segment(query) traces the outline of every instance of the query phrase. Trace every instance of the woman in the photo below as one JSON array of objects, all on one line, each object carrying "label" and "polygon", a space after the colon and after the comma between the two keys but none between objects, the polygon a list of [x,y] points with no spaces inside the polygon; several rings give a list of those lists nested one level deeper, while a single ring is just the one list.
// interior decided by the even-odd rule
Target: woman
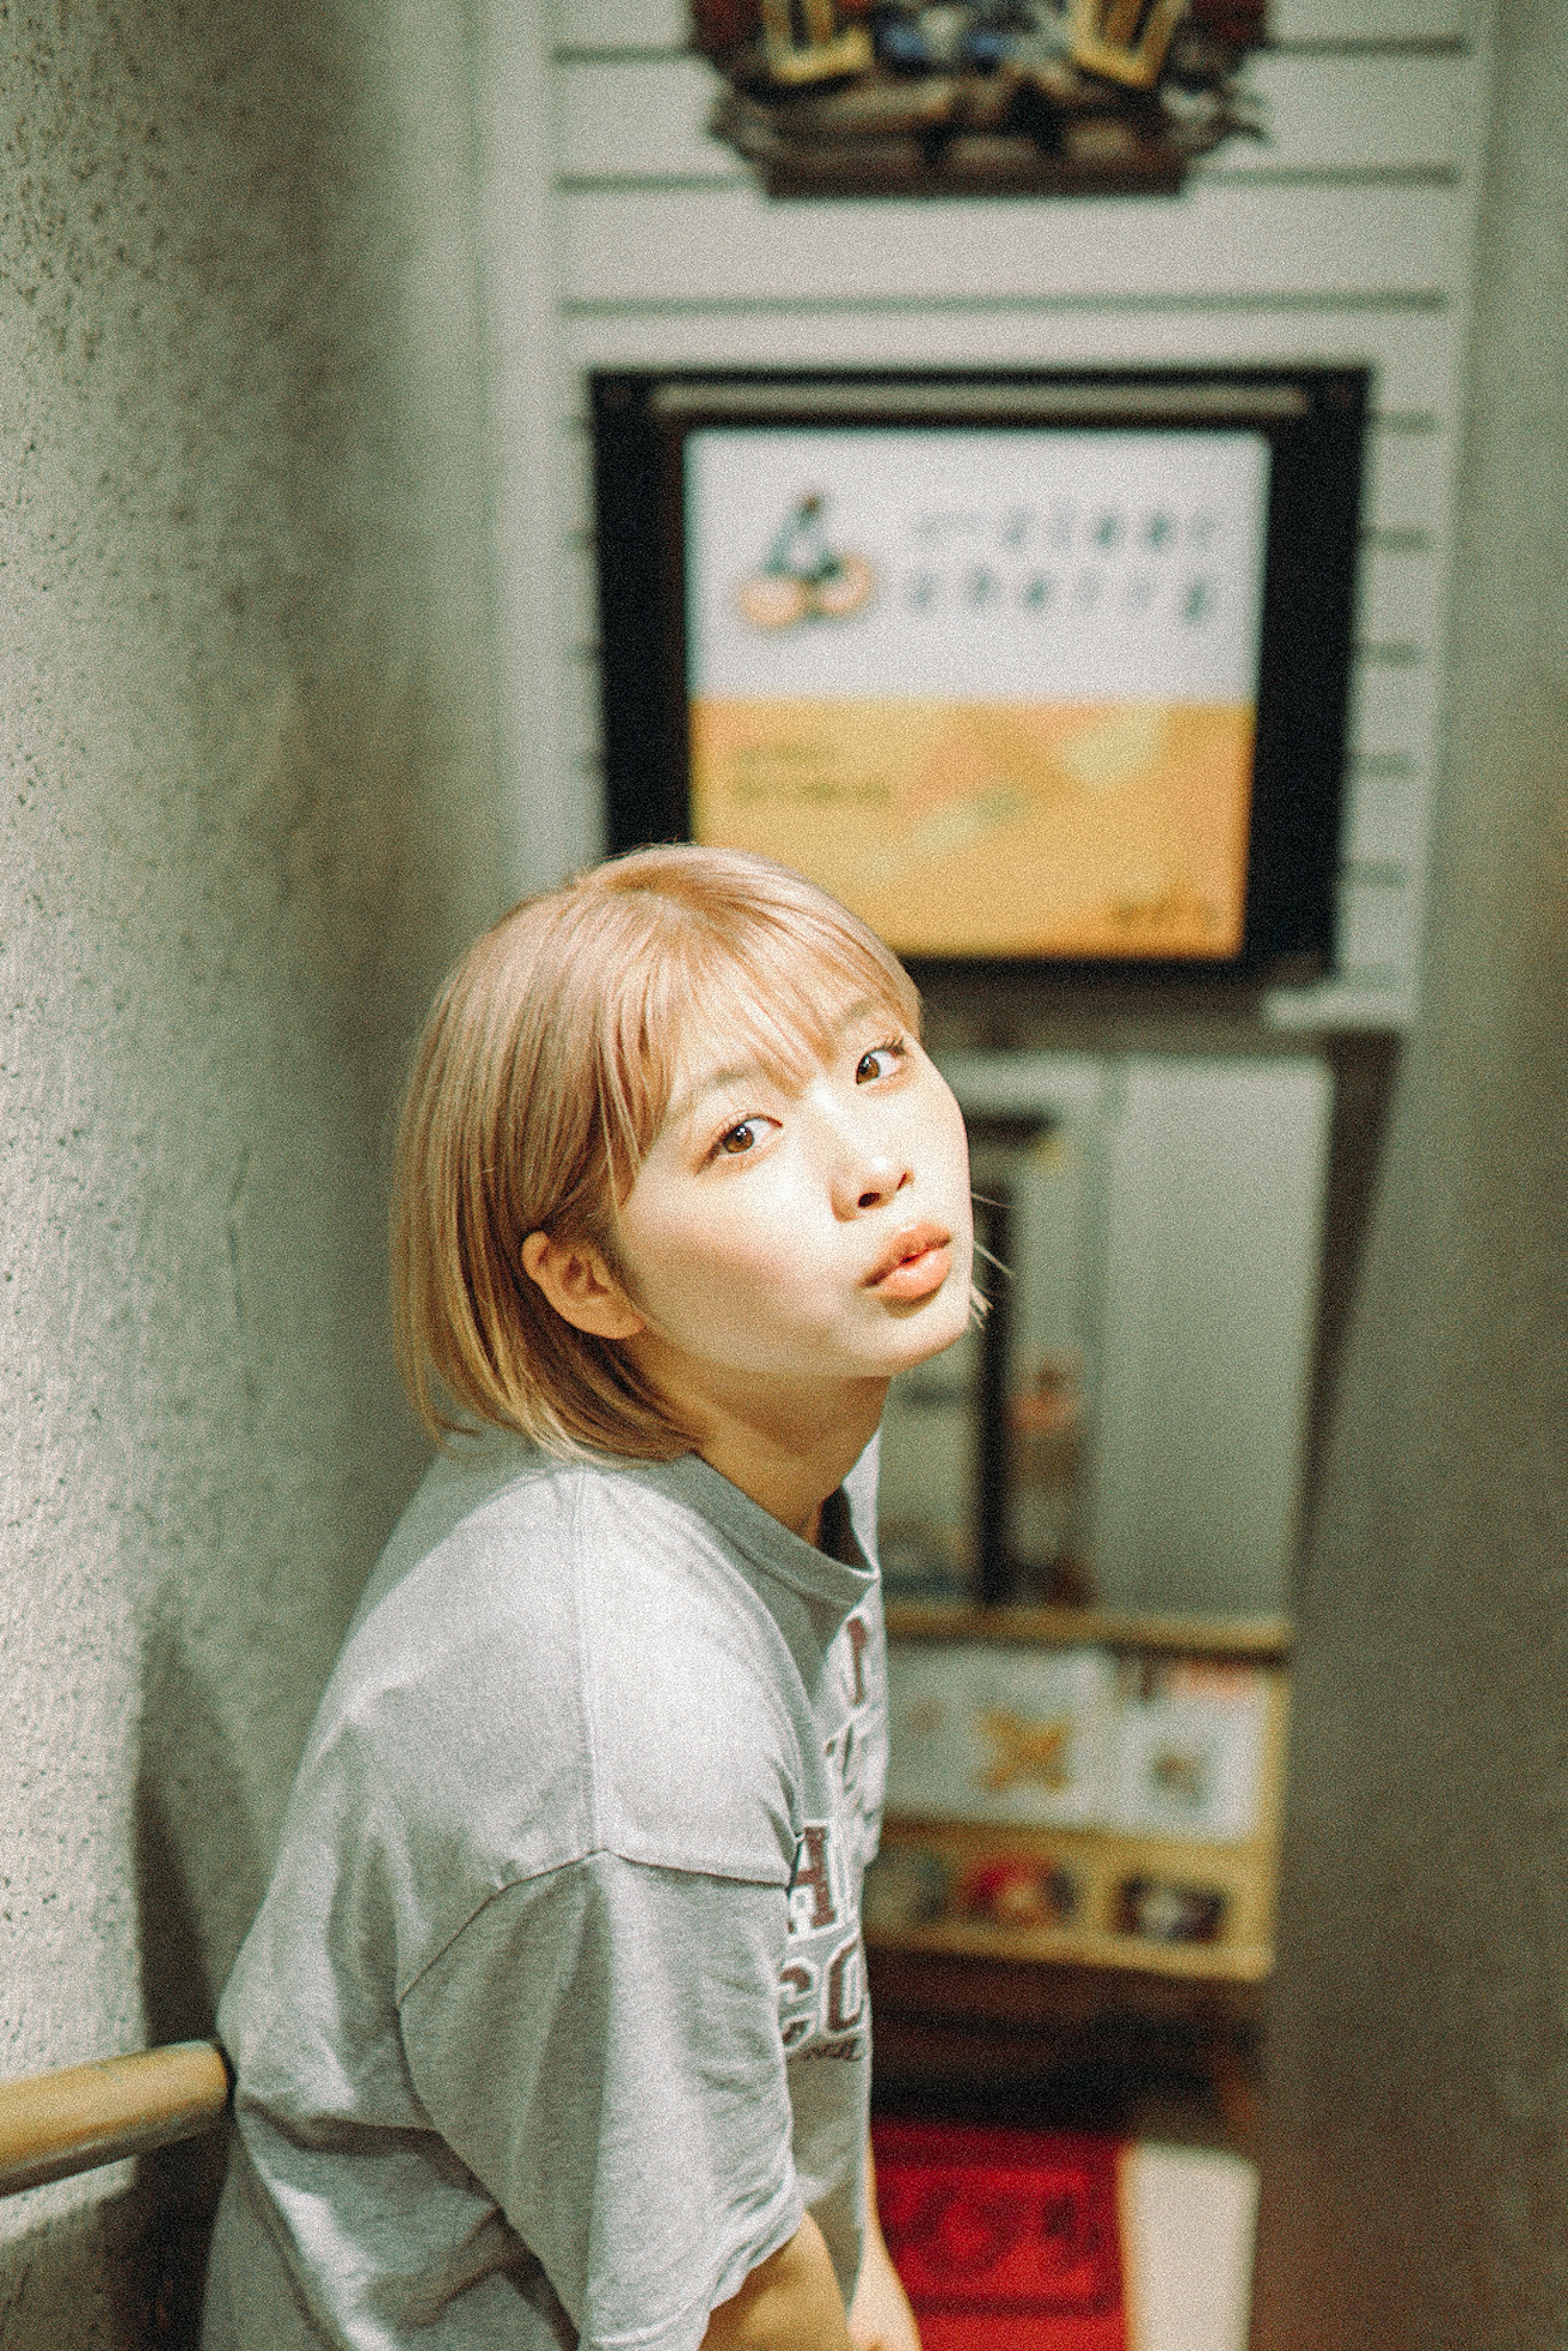
[{"label": "woman", "polygon": [[918,2351],[917,2333],[876,2226],[866,2139],[870,2043],[858,1902],[881,1805],[885,1710],[874,1539],[874,1435],[890,1378],[955,1342],[969,1319],[972,1238],[965,1129],[951,1093],[918,1045],[916,994],[896,960],[851,915],[800,878],[741,852],[679,848],[637,852],[512,912],[460,964],[431,1016],[402,1118],[393,1226],[400,1360],[416,1405],[445,1445],[373,1574],[307,1744],[271,1887],[223,1999],[218,2027],[235,2069],[238,2142],[209,2275],[206,2351],[288,2351],[297,2345],[664,2351]]}]

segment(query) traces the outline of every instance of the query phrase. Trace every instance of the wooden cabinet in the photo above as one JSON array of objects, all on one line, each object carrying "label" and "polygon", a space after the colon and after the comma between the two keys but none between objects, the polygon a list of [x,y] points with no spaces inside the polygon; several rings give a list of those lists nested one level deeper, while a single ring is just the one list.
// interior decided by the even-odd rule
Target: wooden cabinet
[{"label": "wooden cabinet", "polygon": [[[1045,2073],[1111,2038],[1205,2067],[1228,2113],[1241,2114],[1271,1954],[1289,1698],[1289,1631],[1283,1621],[896,1604],[889,1612],[895,1763],[881,1855],[868,1881],[864,1918],[883,2075]],[[954,1725],[923,1806],[920,1773],[897,1761],[901,1722],[940,1734],[929,1693],[951,1683],[955,1708],[970,1708],[981,1730]],[[1051,1708],[1063,1704],[1063,1661],[1094,1660],[1079,1685],[1099,1698],[1097,1761],[1072,1759]],[[1061,1759],[1033,1791],[1005,1766],[1012,1752]],[[1205,1769],[1251,1775],[1222,1802],[1200,1783]],[[954,1758],[975,1757],[973,1809],[964,1814]],[[1223,1742],[1244,1711],[1249,1733],[1226,1760]],[[988,1727],[1004,1761],[988,1769],[980,1739]],[[1140,1814],[1139,1769],[1153,1778],[1151,1806]],[[1028,1715],[1031,1670],[1042,1694],[1039,1712]],[[998,1687],[1013,1693],[1009,1715],[988,1697]],[[1191,1827],[1163,1816],[1176,1813],[1186,1802]]]}]

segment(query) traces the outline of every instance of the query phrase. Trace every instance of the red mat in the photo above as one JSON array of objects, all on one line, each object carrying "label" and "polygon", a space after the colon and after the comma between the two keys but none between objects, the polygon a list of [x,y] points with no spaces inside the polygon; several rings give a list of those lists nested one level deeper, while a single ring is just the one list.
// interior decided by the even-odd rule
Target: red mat
[{"label": "red mat", "polygon": [[873,2132],[882,2226],[920,2325],[924,2351],[1127,2351],[1117,2198],[1120,2143],[1114,2138],[1006,2127],[893,2121],[877,2122]]}]

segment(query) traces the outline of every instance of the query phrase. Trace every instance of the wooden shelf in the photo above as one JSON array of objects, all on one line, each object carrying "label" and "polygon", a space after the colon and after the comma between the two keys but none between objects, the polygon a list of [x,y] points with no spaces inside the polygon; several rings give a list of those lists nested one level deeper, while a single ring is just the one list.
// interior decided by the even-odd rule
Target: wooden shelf
[{"label": "wooden shelf", "polygon": [[1165,140],[1129,138],[1124,150],[1102,158],[1048,153],[1029,138],[956,133],[936,150],[915,139],[788,148],[754,164],[769,197],[872,196],[885,197],[1175,194],[1185,183],[1189,159]]},{"label": "wooden shelf", "polygon": [[[1275,1823],[1271,1806],[1266,1806],[1254,1836],[1234,1844],[1126,1834],[1105,1829],[1042,1828],[1002,1823],[976,1824],[890,1817],[883,1830],[883,1851],[911,1850],[930,1855],[948,1866],[956,1879],[978,1861],[1010,1858],[1062,1864],[1078,1883],[1081,1917],[1051,1925],[951,1913],[925,1921],[866,1922],[868,1946],[1061,1965],[1088,1966],[1203,1980],[1259,1983],[1270,1974],[1275,1867]],[[1136,1876],[1211,1889],[1224,1896],[1223,1929],[1213,1941],[1166,1941],[1118,1930],[1103,1922],[1114,1914],[1117,1887]]]},{"label": "wooden shelf", "polygon": [[983,1640],[1053,1646],[1097,1646],[1113,1649],[1265,1663],[1283,1662],[1290,1656],[1293,1635],[1289,1619],[1277,1615],[1214,1616],[1015,1605],[986,1606],[961,1601],[889,1601],[886,1610],[888,1637],[904,1640]]},{"label": "wooden shelf", "polygon": [[1166,1944],[1131,1936],[1061,1928],[1004,1928],[984,1920],[952,1919],[883,1932],[865,1931],[868,1948],[1042,1964],[1109,1969],[1194,1980],[1256,1984],[1266,1980],[1272,1968],[1272,1949],[1252,1944]]},{"label": "wooden shelf", "polygon": [[988,1947],[984,1952],[868,1939],[867,1957],[880,2048],[891,2020],[896,2017],[912,2029],[1048,2041],[1054,2034],[1082,2037],[1105,2025],[1132,2019],[1184,2031],[1255,2029],[1261,2023],[1268,1980],[1233,1976],[1191,1976],[1154,1969],[1124,1969],[1071,1952],[1014,1957]]}]

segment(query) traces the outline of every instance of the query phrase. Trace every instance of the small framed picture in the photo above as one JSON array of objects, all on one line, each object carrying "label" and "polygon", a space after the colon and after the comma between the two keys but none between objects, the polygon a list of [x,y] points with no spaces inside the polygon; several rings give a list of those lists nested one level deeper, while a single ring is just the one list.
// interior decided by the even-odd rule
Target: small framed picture
[{"label": "small framed picture", "polygon": [[1110,1655],[1094,1647],[1042,1652],[978,1642],[965,1644],[893,1644],[889,1652],[890,1765],[887,1795],[888,1809],[920,1817],[980,1823],[1088,1825],[1104,1817],[1120,1781],[1116,1755],[1116,1671]]},{"label": "small framed picture", "polygon": [[1213,1943],[1219,1938],[1227,1902],[1223,1891],[1210,1887],[1185,1885],[1139,1875],[1124,1880],[1117,1892],[1117,1923],[1124,1933],[1166,1944]]}]

